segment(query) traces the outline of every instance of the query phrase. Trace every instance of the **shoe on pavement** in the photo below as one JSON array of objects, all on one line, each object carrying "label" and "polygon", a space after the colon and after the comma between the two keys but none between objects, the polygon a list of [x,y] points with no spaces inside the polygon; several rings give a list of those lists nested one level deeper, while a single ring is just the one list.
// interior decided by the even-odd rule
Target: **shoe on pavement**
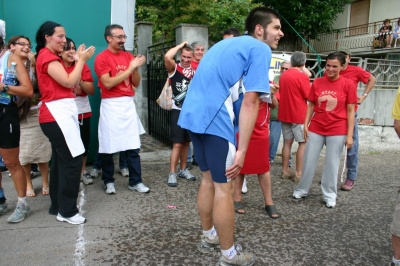
[{"label": "shoe on pavement", "polygon": [[172,187],[176,187],[177,185],[177,177],[176,173],[172,172],[174,173],[170,173],[168,179],[168,183],[167,181],[168,186]]},{"label": "shoe on pavement", "polygon": [[57,217],[55,218],[59,221],[63,222],[67,222],[71,224],[78,225],[86,222],[86,218],[85,218],[78,213],[72,217],[66,218],[62,216],[58,213]]},{"label": "shoe on pavement", "polygon": [[31,179],[33,179],[41,175],[41,174],[42,173],[38,172],[31,171],[30,175],[31,177]]},{"label": "shoe on pavement", "polygon": [[196,179],[196,177],[192,175],[188,169],[186,168],[184,169],[179,171],[178,173],[178,177],[188,179],[186,180],[195,181]]},{"label": "shoe on pavement", "polygon": [[131,190],[136,190],[138,192],[142,193],[146,193],[150,191],[150,189],[142,183],[138,183],[137,185],[133,186],[129,186],[127,187]]},{"label": "shoe on pavement", "polygon": [[186,162],[186,169],[191,170],[193,166],[192,163],[193,162]]},{"label": "shoe on pavement", "polygon": [[116,192],[115,188],[114,183],[108,183],[107,185],[106,183],[106,188],[105,193],[108,194],[115,194]]},{"label": "shoe on pavement", "polygon": [[94,184],[93,183],[93,179],[92,179],[90,174],[85,171],[81,176],[81,181],[86,185]]},{"label": "shoe on pavement", "polygon": [[220,243],[218,235],[212,240],[203,235],[202,234],[200,243],[198,245],[198,251],[204,254],[205,254],[209,253],[213,251],[217,248],[219,249],[220,247]]},{"label": "shoe on pavement", "polygon": [[129,170],[126,168],[122,168],[121,170],[120,168],[120,173],[122,176],[123,177],[129,177]]},{"label": "shoe on pavement", "polygon": [[247,186],[247,182],[245,177],[244,180],[242,187],[242,194],[246,194],[248,191]]},{"label": "shoe on pavement", "polygon": [[192,162],[193,167],[194,166],[198,166],[198,163],[197,162],[193,157]]},{"label": "shoe on pavement", "polygon": [[0,215],[2,215],[6,213],[8,209],[8,206],[6,202],[2,203],[4,204],[0,204]]},{"label": "shoe on pavement", "polygon": [[308,193],[294,192],[293,194],[293,198],[296,199],[300,199],[305,197],[309,194]]},{"label": "shoe on pavement", "polygon": [[229,259],[222,255],[221,256],[217,265],[224,266],[233,266],[237,265],[246,266],[250,266],[254,264],[256,259],[256,257],[254,254],[246,252],[241,252],[242,248],[239,244],[235,244],[235,248],[237,252],[237,255],[231,259]]},{"label": "shoe on pavement", "polygon": [[327,201],[325,202],[326,206],[326,207],[330,208],[334,208],[336,205],[336,201]]},{"label": "shoe on pavement", "polygon": [[97,178],[99,174],[101,171],[102,170],[98,169],[92,168],[91,173],[90,171],[90,176],[93,178]]},{"label": "shoe on pavement", "polygon": [[388,265],[391,266],[400,266],[400,263],[396,263],[392,262]]},{"label": "shoe on pavement", "polygon": [[344,183],[341,187],[341,190],[345,191],[349,191],[352,190],[353,186],[354,188],[355,181],[354,181],[347,179],[345,183],[345,185]]},{"label": "shoe on pavement", "polygon": [[293,172],[286,173],[282,171],[281,178],[284,179],[293,179],[295,177],[295,173]]},{"label": "shoe on pavement", "polygon": [[12,223],[16,223],[20,222],[24,220],[26,216],[28,216],[30,212],[30,207],[28,206],[23,205],[21,206],[17,206],[14,211],[12,215],[9,218],[8,216],[7,222]]},{"label": "shoe on pavement", "polygon": [[297,176],[295,173],[292,179],[295,183],[299,183],[301,180],[301,176]]}]

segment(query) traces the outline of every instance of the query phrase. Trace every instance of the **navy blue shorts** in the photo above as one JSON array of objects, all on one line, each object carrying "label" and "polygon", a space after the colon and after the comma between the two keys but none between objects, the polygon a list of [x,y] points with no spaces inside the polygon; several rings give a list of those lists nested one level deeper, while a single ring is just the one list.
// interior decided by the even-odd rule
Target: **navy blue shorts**
[{"label": "navy blue shorts", "polygon": [[18,108],[15,103],[11,103],[7,105],[0,104],[0,148],[5,149],[15,148],[19,147],[20,135],[20,125],[19,121]]},{"label": "navy blue shorts", "polygon": [[211,174],[212,180],[217,183],[226,183],[232,180],[226,177],[226,169],[230,167],[233,163],[236,150],[235,146],[233,144],[222,138],[214,135],[204,134],[199,134],[188,131],[193,144],[194,149],[196,154],[196,160],[198,164],[201,171],[204,172],[209,170]]}]

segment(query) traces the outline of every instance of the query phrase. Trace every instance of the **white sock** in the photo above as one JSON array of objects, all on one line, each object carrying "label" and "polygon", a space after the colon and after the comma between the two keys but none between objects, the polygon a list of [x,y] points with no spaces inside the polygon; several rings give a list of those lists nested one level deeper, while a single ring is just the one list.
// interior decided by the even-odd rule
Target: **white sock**
[{"label": "white sock", "polygon": [[230,260],[236,256],[237,254],[237,252],[234,245],[229,249],[227,250],[222,250],[221,248],[221,251],[222,255]]},{"label": "white sock", "polygon": [[18,206],[23,206],[21,205],[26,206],[28,205],[27,200],[27,198],[25,197],[22,198],[18,197],[17,207]]},{"label": "white sock", "polygon": [[396,260],[393,255],[392,262],[395,264],[400,264],[400,260]]},{"label": "white sock", "polygon": [[203,230],[203,235],[211,240],[214,240],[216,238],[217,234],[217,233],[214,226],[209,230]]}]

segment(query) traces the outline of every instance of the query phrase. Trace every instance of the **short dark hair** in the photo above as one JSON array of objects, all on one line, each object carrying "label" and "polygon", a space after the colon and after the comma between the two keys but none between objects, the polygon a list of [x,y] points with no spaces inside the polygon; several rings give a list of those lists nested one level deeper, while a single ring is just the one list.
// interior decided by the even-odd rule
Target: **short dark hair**
[{"label": "short dark hair", "polygon": [[72,45],[71,45],[72,43],[75,48],[76,51],[77,48],[73,40],[72,39],[67,37],[66,39],[66,43],[64,47],[64,50],[70,50]]},{"label": "short dark hair", "polygon": [[223,35],[233,35],[235,37],[241,36],[241,32],[236,28],[235,27],[231,27],[227,29],[223,32],[222,36]]},{"label": "short dark hair", "polygon": [[120,25],[116,24],[113,24],[106,26],[104,36],[107,43],[108,43],[107,38],[107,36],[112,36],[112,30],[117,29],[122,29],[124,28]]},{"label": "short dark hair", "polygon": [[254,35],[254,31],[256,26],[259,24],[263,27],[265,28],[267,25],[271,23],[273,18],[281,19],[278,13],[274,10],[270,8],[262,7],[257,7],[250,11],[245,21],[245,29],[249,35]]},{"label": "short dark hair", "polygon": [[344,65],[346,62],[346,57],[343,53],[339,52],[334,52],[332,53],[331,53],[327,56],[326,61],[331,60],[337,59],[341,64],[342,65]]}]

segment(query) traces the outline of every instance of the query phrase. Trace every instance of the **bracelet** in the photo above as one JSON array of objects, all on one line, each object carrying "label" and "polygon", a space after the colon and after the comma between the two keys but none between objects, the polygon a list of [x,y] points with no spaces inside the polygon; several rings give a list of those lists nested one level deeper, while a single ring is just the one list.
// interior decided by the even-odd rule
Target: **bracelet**
[{"label": "bracelet", "polygon": [[361,96],[367,96],[368,94],[369,93],[365,93]]}]

